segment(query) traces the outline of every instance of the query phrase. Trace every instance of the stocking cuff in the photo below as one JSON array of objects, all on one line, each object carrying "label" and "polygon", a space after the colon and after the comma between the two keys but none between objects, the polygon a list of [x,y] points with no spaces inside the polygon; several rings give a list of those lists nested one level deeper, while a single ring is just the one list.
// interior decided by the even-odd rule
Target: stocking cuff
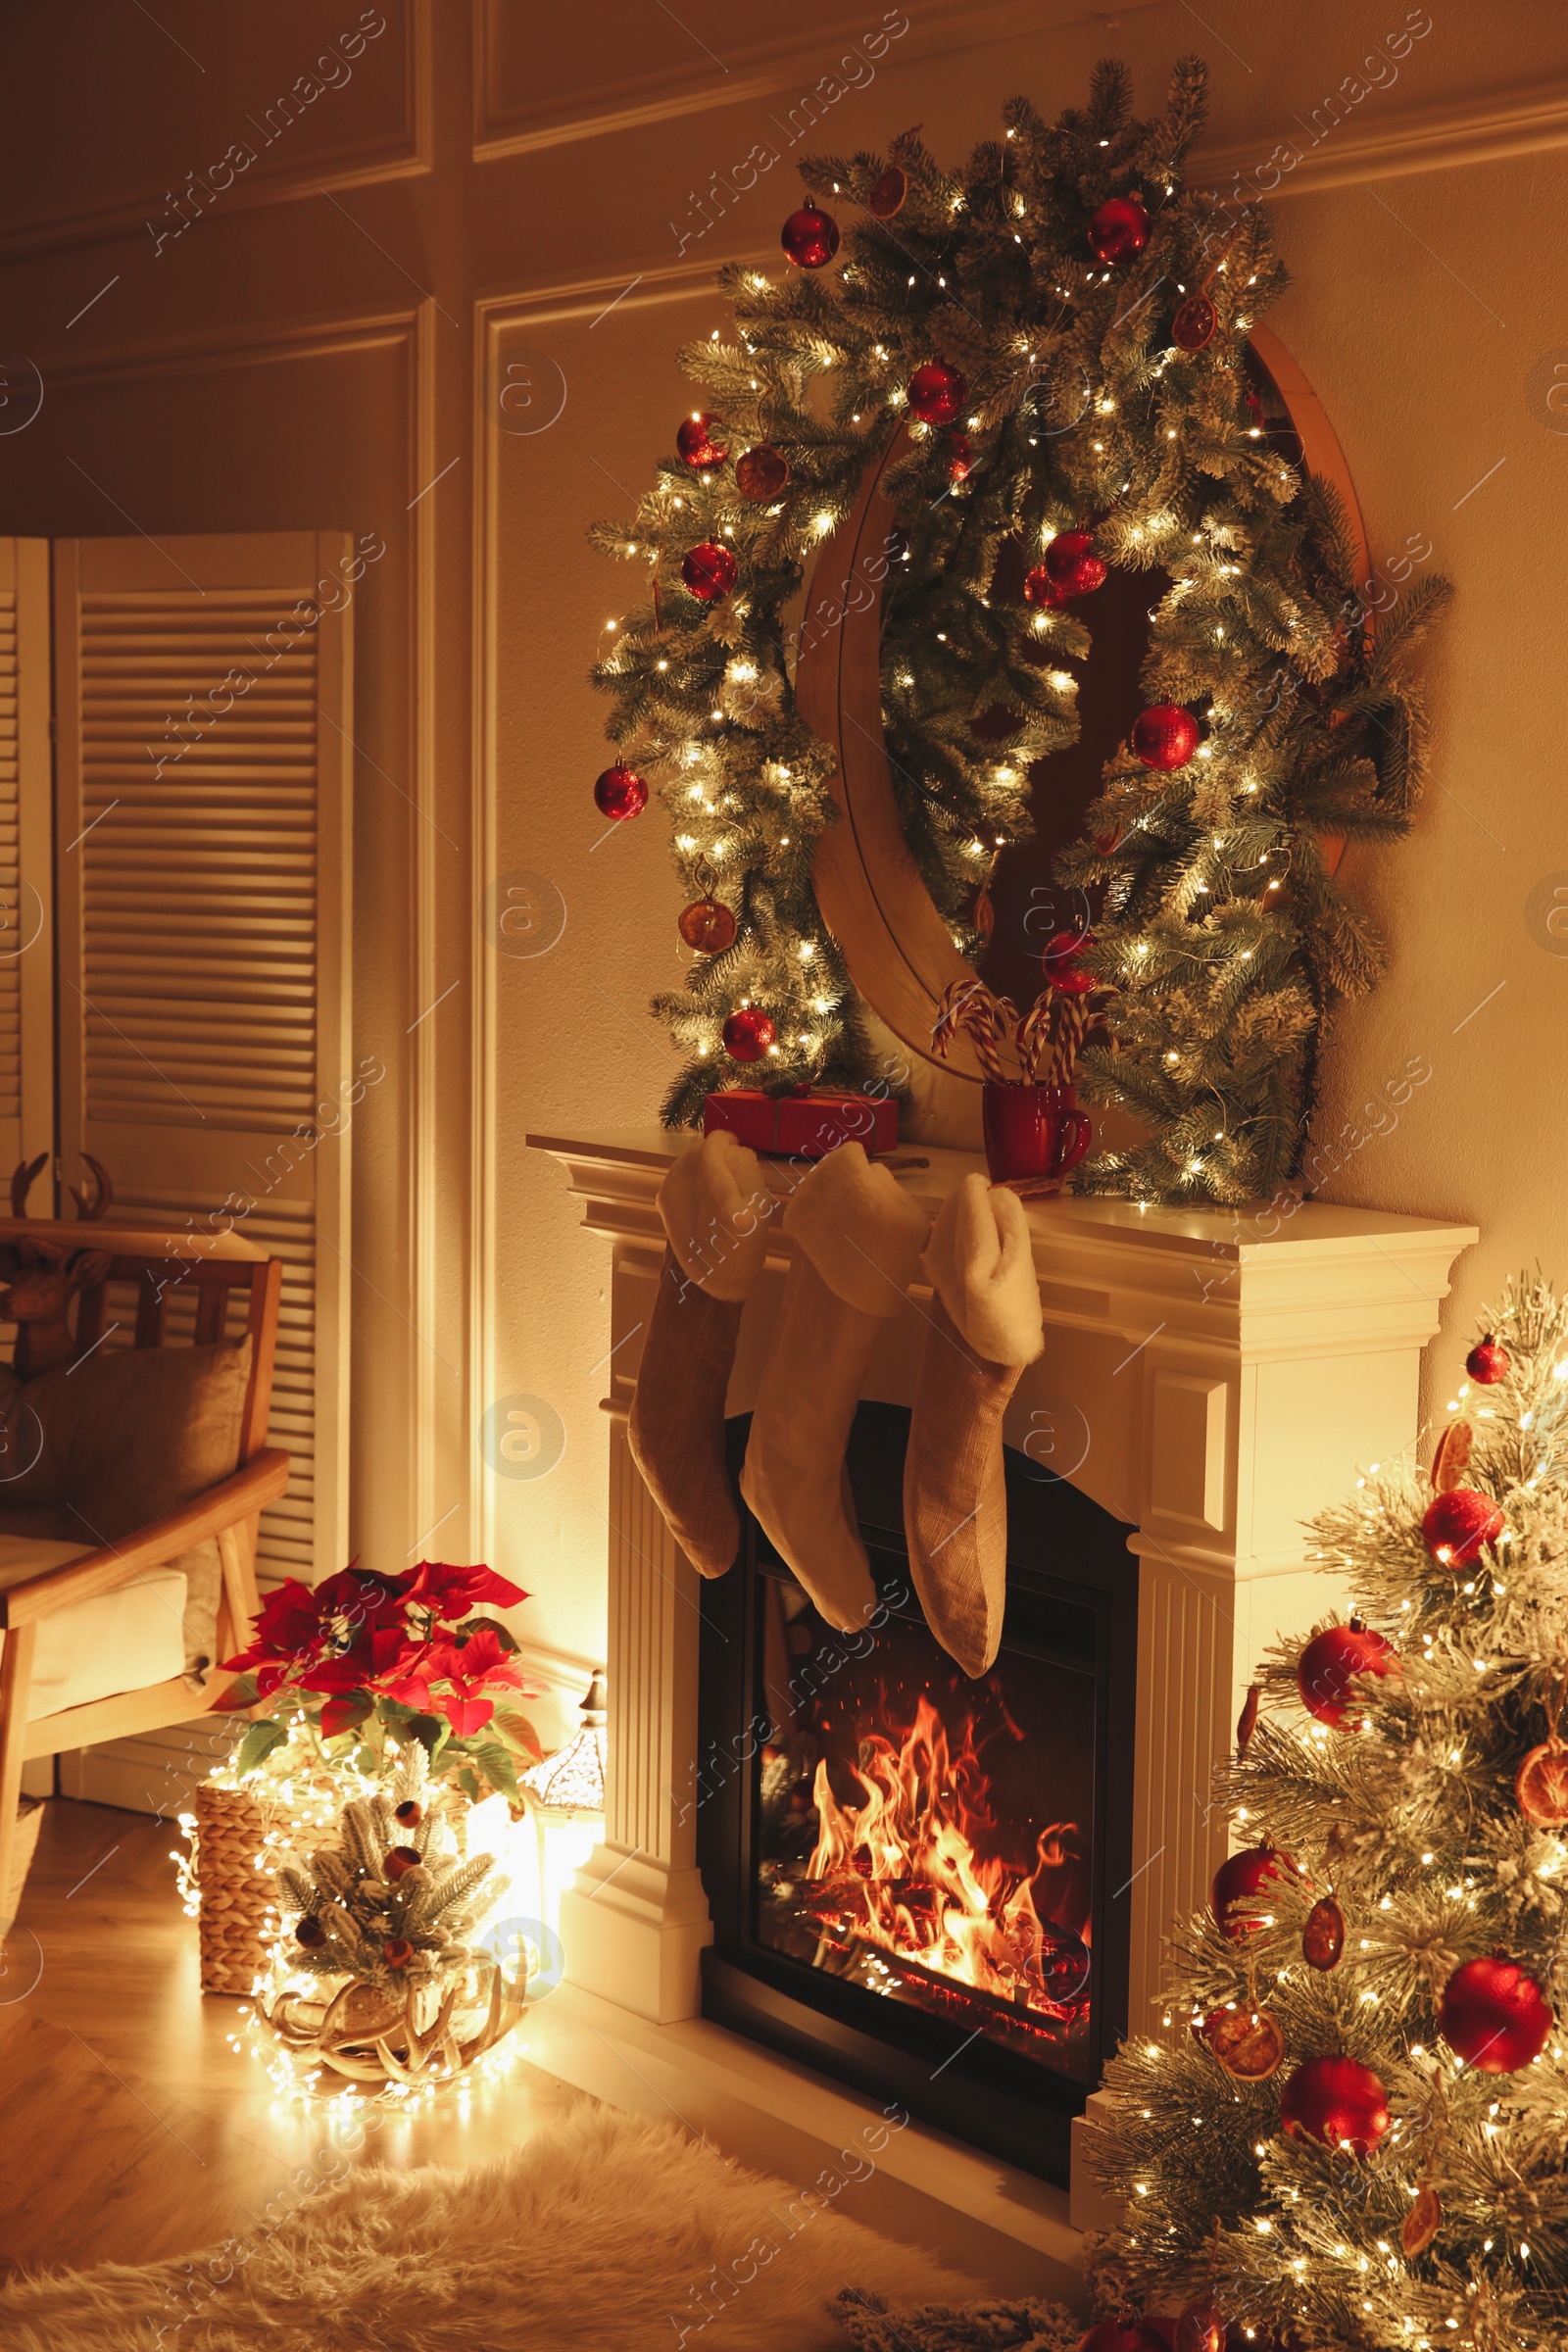
[{"label": "stocking cuff", "polygon": [[933,1226],[921,1265],[955,1325],[978,1356],[993,1364],[1022,1367],[1040,1354],[1043,1344],[1042,1309],[1026,1212],[1016,1195],[1005,1187],[989,1188],[979,1174],[969,1174],[945,1202]]},{"label": "stocking cuff", "polygon": [[739,1302],[749,1297],[763,1268],[774,1202],[762,1179],[758,1156],[724,1130],[706,1135],[700,1147],[685,1152],[671,1165],[659,1191],[658,1206],[671,1250],[683,1272],[712,1298]]},{"label": "stocking cuff", "polygon": [[907,1198],[888,1169],[870,1164],[859,1142],[846,1142],[817,1163],[800,1187],[785,1213],[784,1229],[809,1259],[827,1286],[841,1300],[880,1319],[899,1312],[930,1230],[929,1218]]}]

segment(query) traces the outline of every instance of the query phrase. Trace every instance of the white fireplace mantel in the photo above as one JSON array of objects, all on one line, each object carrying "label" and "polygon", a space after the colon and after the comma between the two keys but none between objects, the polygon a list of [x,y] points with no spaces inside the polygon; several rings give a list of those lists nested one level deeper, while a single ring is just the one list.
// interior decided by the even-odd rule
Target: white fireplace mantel
[{"label": "white fireplace mantel", "polygon": [[[1479,1238],[1475,1227],[1312,1202],[1282,1218],[1067,1198],[1028,1204],[1045,1318],[1046,1351],[1022,1378],[1007,1416],[1006,1441],[1063,1475],[1125,1523],[1140,1566],[1133,1878],[1115,1898],[1130,1904],[1130,2024],[1145,2025],[1158,1986],[1162,1937],[1174,1913],[1200,1906],[1225,1845],[1225,1826],[1207,1804],[1211,1765],[1225,1750],[1257,1657],[1277,1637],[1298,1633],[1345,1596],[1307,1561],[1302,1522],[1348,1491],[1362,1468],[1415,1448],[1421,1347],[1436,1333],[1454,1258]],[[700,1951],[712,1936],[696,1860],[698,1580],[644,1490],[624,1433],[663,1242],[655,1201],[665,1169],[696,1139],[642,1129],[527,1140],[564,1164],[587,1227],[613,1245],[607,1409],[612,1419],[609,1546],[609,1783],[606,1837],[564,1900],[561,1925],[571,1984],[652,2025],[698,2016]],[[777,1227],[766,1279],[746,1312],[727,1410],[750,1410],[769,1341],[790,1245]],[[910,1404],[924,1338],[918,1292],[883,1334],[863,1393],[867,1398]],[[930,1210],[982,1159],[967,1152],[910,1146],[928,1163],[898,1178]],[[763,1165],[781,1192],[802,1173],[777,1161]]]}]

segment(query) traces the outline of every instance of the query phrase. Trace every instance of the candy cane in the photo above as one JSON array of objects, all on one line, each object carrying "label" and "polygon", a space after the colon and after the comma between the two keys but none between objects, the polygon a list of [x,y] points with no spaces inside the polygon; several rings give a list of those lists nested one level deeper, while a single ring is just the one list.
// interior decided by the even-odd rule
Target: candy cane
[{"label": "candy cane", "polygon": [[932,1032],[933,1046],[940,1057],[946,1060],[956,1034],[961,1029],[968,1033],[988,1081],[1002,1083],[1003,1072],[995,1042],[995,1030],[1005,1002],[995,999],[980,980],[970,979],[951,983],[939,1001],[938,1017]]},{"label": "candy cane", "polygon": [[1030,1011],[1017,1027],[1015,1040],[1026,1081],[1032,1083],[1037,1082],[1040,1062],[1051,1043],[1053,1008],[1050,992],[1042,992]]},{"label": "candy cane", "polygon": [[1061,1024],[1051,1062],[1049,1083],[1063,1086],[1071,1084],[1076,1061],[1083,1038],[1092,1016],[1086,996],[1071,996],[1064,1001]]}]

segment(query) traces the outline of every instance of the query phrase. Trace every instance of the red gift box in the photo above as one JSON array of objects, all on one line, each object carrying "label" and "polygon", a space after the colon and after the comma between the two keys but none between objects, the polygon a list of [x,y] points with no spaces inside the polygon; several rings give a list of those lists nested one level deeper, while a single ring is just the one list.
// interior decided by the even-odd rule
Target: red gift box
[{"label": "red gift box", "polygon": [[723,1089],[708,1095],[704,1107],[704,1133],[726,1129],[754,1151],[819,1159],[849,1140],[859,1141],[869,1156],[891,1152],[897,1145],[898,1106],[896,1101],[850,1092],[801,1087],[779,1096],[757,1089]]}]

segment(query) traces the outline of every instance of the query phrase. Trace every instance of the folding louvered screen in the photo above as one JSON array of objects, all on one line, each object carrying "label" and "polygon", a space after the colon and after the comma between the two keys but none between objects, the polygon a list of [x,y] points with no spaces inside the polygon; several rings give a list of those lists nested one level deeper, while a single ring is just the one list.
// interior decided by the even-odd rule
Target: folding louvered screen
[{"label": "folding louvered screen", "polygon": [[294,1458],[289,1494],[263,1519],[260,1578],[325,1573],[346,1558],[348,1134],[363,1082],[352,1068],[348,991],[352,576],[343,533],[57,541],[55,548],[56,802],[60,1137],[63,1177],[80,1186],[87,1152],[110,1170],[118,1210],[197,1237],[231,1225],[283,1260],[285,1270],[270,1440]]},{"label": "folding louvered screen", "polygon": [[[0,1204],[6,1204],[10,1175],[20,1162],[52,1153],[54,1144],[53,943],[50,721],[49,542],[0,537]],[[48,1168],[40,1172],[34,1202],[46,1214],[52,1199]]]}]

